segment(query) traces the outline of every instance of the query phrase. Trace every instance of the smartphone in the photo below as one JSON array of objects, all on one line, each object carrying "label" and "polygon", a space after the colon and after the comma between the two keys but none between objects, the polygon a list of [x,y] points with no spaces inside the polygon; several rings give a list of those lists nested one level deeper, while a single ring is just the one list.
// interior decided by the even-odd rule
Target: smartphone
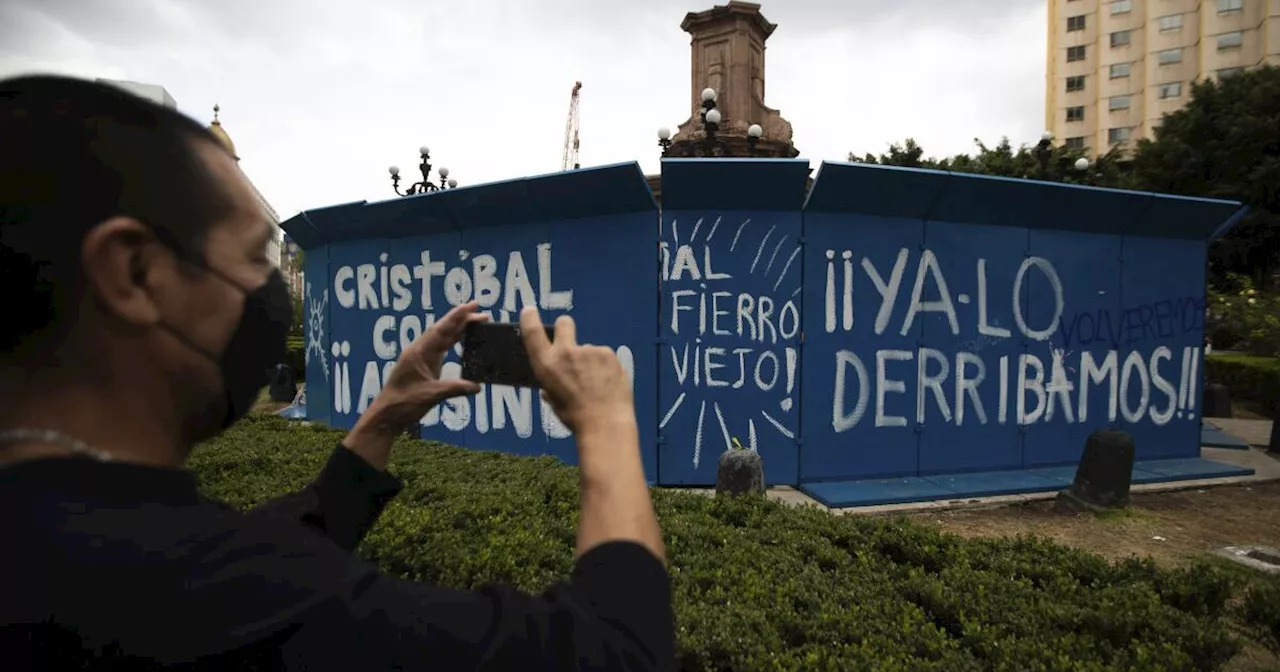
[{"label": "smartphone", "polygon": [[[473,322],[467,325],[463,339],[462,378],[477,383],[523,387],[537,387],[538,382],[533,372],[529,357],[524,345],[519,324],[513,323]],[[554,340],[554,328],[547,325],[545,329],[549,340]]]}]

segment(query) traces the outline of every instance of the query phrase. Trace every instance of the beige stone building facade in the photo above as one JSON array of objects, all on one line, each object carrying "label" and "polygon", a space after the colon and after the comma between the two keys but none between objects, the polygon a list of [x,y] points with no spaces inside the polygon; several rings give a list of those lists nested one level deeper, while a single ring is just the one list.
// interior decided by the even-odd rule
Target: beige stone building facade
[{"label": "beige stone building facade", "polygon": [[1163,115],[1181,107],[1187,100],[1191,83],[1203,78],[1222,77],[1262,63],[1280,64],[1280,0],[1049,0],[1045,127],[1066,146],[1089,148],[1092,154],[1104,153],[1116,145],[1126,146],[1139,138],[1149,137]]}]

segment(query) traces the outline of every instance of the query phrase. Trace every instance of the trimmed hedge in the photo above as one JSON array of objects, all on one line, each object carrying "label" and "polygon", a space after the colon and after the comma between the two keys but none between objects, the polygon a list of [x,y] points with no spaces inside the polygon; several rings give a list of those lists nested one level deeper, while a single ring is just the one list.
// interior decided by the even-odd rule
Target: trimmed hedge
[{"label": "trimmed hedge", "polygon": [[1226,385],[1230,390],[1233,398],[1250,400],[1259,403],[1264,414],[1271,415],[1280,399],[1280,358],[1265,357],[1239,354],[1211,354],[1205,357],[1206,375],[1208,381]]},{"label": "trimmed hedge", "polygon": [[[1111,564],[1098,556],[1035,538],[967,540],[899,519],[832,515],[817,509],[782,505],[759,497],[714,498],[692,493],[654,490],[669,553],[677,617],[681,670],[760,670],[1215,670],[1239,650],[1220,616],[1234,588],[1227,574],[1208,565],[1168,571],[1142,560]],[[576,471],[550,458],[524,458],[401,439],[391,466],[406,484],[359,550],[394,575],[467,589],[497,580],[536,592],[570,574],[578,504]],[[343,434],[332,430],[290,424],[273,416],[253,416],[195,452],[191,463],[206,494],[245,508],[308,483]]]},{"label": "trimmed hedge", "polygon": [[304,380],[306,375],[305,338],[300,336],[289,336],[287,342],[286,358],[284,363],[290,366],[296,375],[299,381]]},{"label": "trimmed hedge", "polygon": [[1280,655],[1280,578],[1270,578],[1254,583],[1245,594],[1242,605],[1242,618],[1244,622],[1255,629],[1260,640],[1273,651]]}]

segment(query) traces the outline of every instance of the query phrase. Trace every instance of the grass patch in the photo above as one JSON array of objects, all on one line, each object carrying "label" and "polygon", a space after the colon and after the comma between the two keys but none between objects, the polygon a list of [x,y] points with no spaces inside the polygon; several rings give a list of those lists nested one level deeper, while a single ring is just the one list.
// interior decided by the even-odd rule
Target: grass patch
[{"label": "grass patch", "polygon": [[1119,509],[1108,509],[1096,512],[1093,515],[1095,519],[1105,523],[1119,523],[1133,521],[1151,519],[1144,511],[1131,507],[1126,507]]},{"label": "grass patch", "polygon": [[[715,498],[660,489],[653,492],[670,556],[682,670],[1219,670],[1240,649],[1224,618],[1239,579],[1209,564],[1167,569],[1140,559],[1117,563],[1035,537],[967,540],[898,518],[835,516],[811,507],[792,507],[759,498]],[[549,458],[524,458],[402,439],[391,467],[405,482],[405,490],[390,506],[358,551],[394,575],[470,589],[495,580],[535,592],[569,575],[579,499],[575,470]],[[206,494],[243,508],[303,486],[313,477],[343,434],[318,427],[304,427],[272,417],[254,416],[197,450],[191,463]]]}]

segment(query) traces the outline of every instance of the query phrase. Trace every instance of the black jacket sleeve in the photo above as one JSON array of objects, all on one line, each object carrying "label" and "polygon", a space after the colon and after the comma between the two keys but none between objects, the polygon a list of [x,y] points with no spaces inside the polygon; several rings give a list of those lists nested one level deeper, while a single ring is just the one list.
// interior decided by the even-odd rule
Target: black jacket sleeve
[{"label": "black jacket sleeve", "polygon": [[501,671],[613,671],[630,672],[676,670],[674,620],[669,579],[661,562],[645,548],[633,542],[610,542],[592,549],[578,560],[570,580],[536,596],[493,585],[469,593],[387,577],[372,572],[352,577],[328,604],[317,606],[284,647],[284,661],[290,670],[333,669],[435,669]]},{"label": "black jacket sleeve", "polygon": [[[157,660],[173,663],[216,656],[233,661],[253,651],[274,650],[285,670],[350,670],[617,671],[675,670],[675,636],[670,583],[664,564],[639,543],[616,541],[599,545],[578,558],[569,580],[537,596],[497,585],[466,591],[395,578],[292,524],[258,518],[245,527],[206,535],[183,546],[192,561],[182,579],[183,590],[156,604],[157,591],[135,602],[147,603],[135,633],[136,650],[154,654]],[[114,633],[122,634],[118,618],[110,622]],[[190,615],[185,619],[172,619],[177,610]]]},{"label": "black jacket sleeve", "polygon": [[354,550],[377,519],[385,506],[401,490],[401,482],[392,475],[374,468],[358,455],[340,445],[333,452],[315,481],[303,489],[266,502],[248,513],[252,516],[270,516],[284,518],[297,522],[320,533],[345,550]]}]

